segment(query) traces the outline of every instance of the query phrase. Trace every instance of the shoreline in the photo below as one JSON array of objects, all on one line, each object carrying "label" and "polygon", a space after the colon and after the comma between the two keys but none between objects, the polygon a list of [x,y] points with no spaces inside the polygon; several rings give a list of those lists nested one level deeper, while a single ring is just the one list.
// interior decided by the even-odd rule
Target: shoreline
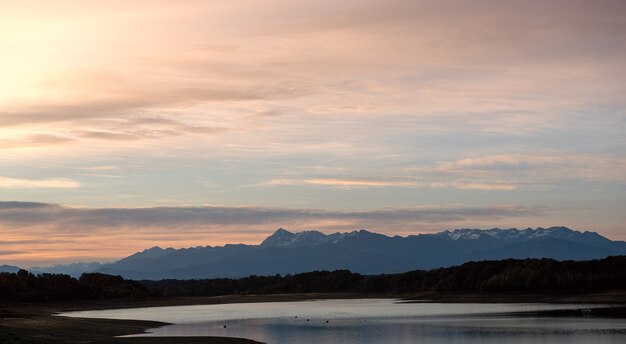
[{"label": "shoreline", "polygon": [[[591,315],[624,318],[626,311],[626,291],[605,291],[601,292],[580,294],[572,293],[563,294],[549,293],[474,293],[452,292],[427,292],[407,294],[376,294],[342,293],[335,294],[321,293],[253,295],[231,295],[208,297],[168,297],[130,300],[122,299],[49,303],[0,304],[0,342],[5,343],[38,343],[53,344],[71,342],[94,343],[172,343],[243,344],[260,343],[255,341],[246,339],[227,337],[120,337],[126,335],[143,333],[152,328],[168,325],[167,323],[137,320],[119,320],[65,317],[55,315],[63,312],[110,309],[239,303],[282,302],[312,300],[370,298],[390,298],[412,303],[566,303],[621,305],[618,312],[599,312]],[[546,314],[546,316],[582,316],[588,313],[572,312]],[[85,333],[89,333],[89,337],[85,339]]]}]

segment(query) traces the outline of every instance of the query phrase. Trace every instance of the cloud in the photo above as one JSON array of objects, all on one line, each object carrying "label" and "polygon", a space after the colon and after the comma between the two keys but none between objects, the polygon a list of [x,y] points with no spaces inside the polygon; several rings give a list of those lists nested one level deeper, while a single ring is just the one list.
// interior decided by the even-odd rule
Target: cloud
[{"label": "cloud", "polygon": [[227,128],[214,126],[189,125],[179,121],[167,118],[150,116],[136,116],[134,117],[117,119],[108,123],[100,123],[99,127],[107,130],[86,130],[76,132],[80,137],[87,138],[104,140],[125,141],[129,141],[147,139],[156,139],[166,137],[179,136],[187,134],[199,134],[210,135],[222,133],[229,130]]},{"label": "cloud", "polygon": [[[455,1],[393,1],[383,4],[373,1],[347,1],[340,6],[324,1],[302,5],[278,1],[252,2],[247,6],[190,2],[175,8],[163,3],[151,5],[151,16],[114,3],[97,7],[76,5],[81,17],[58,12],[58,6],[42,6],[39,30],[31,29],[32,11],[16,5],[0,18],[19,27],[0,39],[10,47],[0,72],[8,85],[22,83],[22,89],[7,87],[7,99],[1,98],[0,129],[39,129],[49,134],[74,140],[74,152],[86,141],[118,141],[120,147],[144,140],[168,139],[169,147],[194,148],[198,140],[185,140],[185,136],[203,133],[216,152],[219,148],[210,135],[235,130],[246,131],[235,144],[269,147],[268,143],[292,144],[294,132],[311,141],[313,135],[325,136],[319,141],[345,141],[354,147],[370,139],[372,145],[387,145],[390,140],[377,134],[436,133],[459,136],[495,134],[547,134],[542,130],[573,126],[583,128],[597,109],[619,110],[624,107],[622,70],[624,19],[624,5],[614,1],[601,1],[599,5],[582,2],[552,1],[548,4],[531,4],[508,1],[479,1],[471,5]],[[42,56],[40,68],[33,72],[24,56]],[[28,139],[3,143],[6,147],[31,145]],[[587,119],[576,125],[571,119],[577,112]],[[85,20],[90,20],[91,35],[82,34]],[[321,124],[338,128],[331,133],[319,131]],[[161,117],[160,128],[149,122],[149,117]],[[50,22],[64,23],[63,30],[48,27]],[[230,23],[246,17],[246,25],[234,26]],[[165,120],[175,120],[188,126],[184,128]],[[119,121],[118,127],[105,120]]]},{"label": "cloud", "polygon": [[[372,188],[435,189],[475,190],[494,191],[511,191],[519,189],[538,189],[559,184],[581,181],[586,182],[609,182],[626,183],[626,160],[623,156],[612,154],[593,154],[545,151],[533,154],[523,153],[499,154],[470,156],[448,161],[443,160],[426,163],[411,167],[388,167],[380,171],[378,178],[330,177],[326,172],[323,177],[308,177],[272,179],[261,184],[265,186],[315,186],[346,190]],[[345,175],[346,171],[336,171],[335,176]]]},{"label": "cloud", "polygon": [[471,182],[467,183],[463,183],[455,184],[453,188],[456,188],[464,190],[476,190],[497,191],[507,191],[514,190],[518,187],[514,184],[508,183],[482,183]]},{"label": "cloud", "polygon": [[495,207],[435,208],[409,208],[357,211],[339,211],[314,209],[269,208],[263,207],[224,207],[214,206],[190,207],[105,208],[77,208],[41,203],[0,202],[0,224],[14,226],[43,225],[53,230],[66,231],[95,231],[121,228],[140,231],[147,228],[167,230],[171,228],[206,228],[214,226],[254,226],[295,222],[302,223],[320,221],[349,221],[355,224],[378,226],[403,223],[409,224],[417,222],[430,221],[438,222],[455,221],[480,218],[487,219],[491,218],[541,216],[551,210],[543,207],[502,206]]},{"label": "cloud", "polygon": [[23,137],[18,138],[6,139],[0,139],[0,149],[8,149],[17,148],[32,147],[47,146],[61,144],[71,142],[75,140],[73,138],[55,135],[43,134],[36,134],[34,135],[27,135]]},{"label": "cloud", "polygon": [[406,178],[400,179],[344,179],[322,178],[316,178],[314,179],[274,179],[262,184],[264,185],[275,186],[306,185],[322,186],[343,189],[375,188],[390,187],[413,188],[440,188],[470,190],[490,190],[495,191],[512,190],[516,189],[516,185],[509,183],[495,182],[457,182],[428,180],[424,177],[421,181],[412,181]]},{"label": "cloud", "polygon": [[10,209],[27,209],[40,208],[38,209],[45,208],[56,208],[57,206],[51,204],[36,202],[28,202],[8,201],[0,201],[0,211]]},{"label": "cloud", "polygon": [[411,170],[424,175],[437,175],[447,179],[464,179],[475,180],[471,184],[492,184],[493,179],[505,179],[511,184],[527,185],[532,184],[538,185],[552,184],[569,180],[581,180],[626,182],[626,159],[622,156],[604,154],[564,153],[543,152],[534,154],[508,154],[486,155],[460,159],[453,161],[442,161],[430,166],[416,167]]},{"label": "cloud", "polygon": [[344,179],[322,178],[316,178],[312,179],[276,179],[268,181],[263,185],[313,185],[334,187],[341,188],[357,188],[380,187],[420,187],[419,183],[408,181],[387,180],[379,179]]},{"label": "cloud", "polygon": [[[491,112],[511,109],[511,104],[523,104],[522,108],[546,109],[546,105],[575,101],[553,96],[573,91],[587,100],[609,89],[612,101],[619,100],[620,81],[606,73],[621,67],[624,5],[611,1],[601,1],[601,5],[553,1],[548,4],[529,4],[510,1],[479,1],[471,5],[452,1],[391,1],[383,5],[374,1],[348,1],[340,6],[323,2],[307,5],[271,1],[253,2],[246,8],[221,4],[188,4],[185,10],[174,11],[165,4],[153,5],[154,11],[175,12],[165,18],[139,15],[114,3],[98,14],[117,24],[120,12],[134,20],[118,23],[107,46],[82,35],[65,37],[68,51],[76,53],[101,53],[93,63],[79,60],[74,68],[51,63],[41,72],[43,79],[29,86],[57,95],[52,90],[61,89],[77,97],[46,97],[57,101],[39,101],[40,97],[20,98],[0,113],[0,127],[126,115],[147,109],[152,111],[204,102],[229,106],[246,102],[282,100],[321,95],[325,100],[313,99],[307,104],[293,104],[320,113],[325,108],[340,109],[366,107],[388,113],[389,107],[401,100],[404,112],[415,113],[418,108],[432,115],[441,105],[460,113],[483,106]],[[103,18],[91,24],[94,32],[110,32],[112,26]],[[85,23],[73,16],[62,17],[70,27],[79,28]],[[234,27],[226,23],[246,17],[246,25]],[[92,7],[78,6],[87,14],[94,15]],[[22,65],[21,59],[17,58],[5,68]],[[145,32],[138,27],[170,28]],[[570,82],[573,80],[605,81],[599,83]],[[201,26],[193,24],[200,20],[214,23]],[[73,104],[58,99],[77,99]],[[259,7],[275,10],[261,13]],[[133,43],[137,49],[124,49]],[[55,50],[46,52],[56,57]],[[63,57],[76,58],[73,53]],[[124,69],[112,67],[123,64]]]},{"label": "cloud", "polygon": [[50,179],[28,179],[16,178],[4,177],[0,176],[0,188],[17,189],[45,189],[49,188],[54,189],[70,189],[79,188],[82,184],[79,182],[74,180],[62,178]]},{"label": "cloud", "polygon": [[5,250],[4,250],[0,250],[0,256],[11,256],[13,255],[25,253],[24,251]]},{"label": "cloud", "polygon": [[[151,91],[147,85],[137,85],[138,89],[128,89],[128,85],[121,85],[128,91],[126,96],[113,95],[92,99],[85,97],[73,102],[61,101],[42,101],[34,100],[29,102],[12,104],[0,111],[0,128],[30,125],[49,124],[61,122],[79,123],[95,119],[123,119],[136,117],[145,109],[174,109],[204,102],[243,102],[253,100],[292,97],[300,95],[306,92],[301,86],[292,86],[284,84],[268,85],[251,85],[205,87],[190,87],[166,89],[159,92]],[[168,123],[178,123],[172,120]]]},{"label": "cloud", "polygon": [[78,169],[82,170],[89,171],[113,171],[118,170],[121,168],[119,166],[111,165],[99,165],[95,166],[81,167]]},{"label": "cloud", "polygon": [[[190,135],[196,137],[217,135],[231,130],[223,126],[192,123],[187,123],[183,120],[172,119],[161,115],[122,114],[92,118],[88,116],[78,118],[68,125],[50,123],[46,131],[59,132],[55,134],[23,134],[19,131],[13,131],[8,128],[0,129],[0,134],[5,134],[11,138],[0,139],[0,150],[5,149],[37,148],[43,149],[64,144],[68,151],[77,150],[85,146],[86,141],[93,141],[95,145],[100,145],[99,141],[117,141],[121,143],[144,140],[155,140],[167,138],[172,138]],[[42,123],[33,123],[33,128],[26,131],[44,131],[39,127]],[[53,120],[53,115],[47,120]]]}]

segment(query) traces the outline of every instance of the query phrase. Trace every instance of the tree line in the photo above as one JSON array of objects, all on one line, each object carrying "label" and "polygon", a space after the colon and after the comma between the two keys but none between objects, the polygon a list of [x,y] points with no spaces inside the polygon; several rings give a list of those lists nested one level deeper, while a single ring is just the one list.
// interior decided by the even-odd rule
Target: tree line
[{"label": "tree line", "polygon": [[615,256],[600,260],[582,261],[558,261],[550,259],[528,259],[520,260],[512,259],[493,261],[470,262],[454,267],[436,269],[428,271],[418,270],[397,274],[363,275],[344,270],[330,271],[319,271],[282,276],[251,276],[239,279],[172,280],[143,281],[150,287],[160,291],[163,296],[211,296],[237,294],[306,293],[313,292],[406,293],[428,291],[506,292],[569,291],[621,290],[626,289],[626,256]]},{"label": "tree line", "polygon": [[158,291],[151,290],[148,286],[138,281],[126,280],[119,276],[114,276],[98,273],[85,273],[78,279],[62,274],[50,274],[46,273],[35,275],[25,270],[20,270],[16,273],[0,273],[0,301],[27,302],[44,302],[114,298],[137,298],[160,295]]},{"label": "tree line", "polygon": [[564,291],[579,292],[626,289],[626,256],[615,256],[599,260],[581,261],[558,261],[551,259],[510,259],[495,261],[470,262],[457,266],[426,271],[418,270],[397,274],[363,275],[345,270],[308,272],[291,275],[253,276],[237,279],[223,278],[196,280],[181,280],[139,281],[125,280],[121,277],[95,273],[83,274],[78,280],[66,275],[50,274],[33,275],[24,270],[14,273],[0,273],[0,300],[21,301],[58,301],[78,299],[129,298],[167,296],[209,296],[245,294],[308,293],[312,292],[329,293],[347,292],[366,293],[405,293],[429,291],[490,292],[549,292]]}]

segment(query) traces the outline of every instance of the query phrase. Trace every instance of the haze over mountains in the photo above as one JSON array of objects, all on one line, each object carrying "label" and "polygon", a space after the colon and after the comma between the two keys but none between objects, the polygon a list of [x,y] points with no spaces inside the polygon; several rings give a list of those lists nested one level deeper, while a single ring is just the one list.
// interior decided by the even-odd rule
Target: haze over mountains
[{"label": "haze over mountains", "polygon": [[19,267],[8,265],[0,265],[0,273],[3,272],[14,273],[18,271],[19,271]]},{"label": "haze over mountains", "polygon": [[30,270],[37,272],[67,273],[73,275],[96,271],[132,279],[192,279],[284,274],[321,270],[347,269],[362,274],[396,273],[419,269],[428,269],[451,266],[474,260],[492,260],[510,258],[552,258],[560,260],[586,260],[626,254],[626,242],[610,240],[594,232],[578,232],[565,227],[554,227],[545,229],[461,229],[430,234],[391,237],[363,230],[344,233],[325,234],[317,231],[308,231],[293,233],[280,228],[259,245],[230,244],[213,247],[209,246],[178,249],[153,247],[114,262],[105,264],[93,263],[62,265],[49,268],[35,268]]}]

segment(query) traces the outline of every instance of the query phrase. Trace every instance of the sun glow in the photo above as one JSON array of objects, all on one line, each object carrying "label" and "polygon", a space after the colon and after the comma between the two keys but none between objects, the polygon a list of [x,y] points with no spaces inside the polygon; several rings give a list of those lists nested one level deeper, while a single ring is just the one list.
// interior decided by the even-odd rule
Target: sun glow
[{"label": "sun glow", "polygon": [[34,22],[8,18],[2,15],[0,21],[0,74],[2,78],[0,84],[0,101],[5,102],[9,100],[25,101],[43,97],[48,98],[52,90],[44,89],[38,85],[62,66],[63,52],[69,43],[64,39],[67,35],[64,27],[51,22]]}]

